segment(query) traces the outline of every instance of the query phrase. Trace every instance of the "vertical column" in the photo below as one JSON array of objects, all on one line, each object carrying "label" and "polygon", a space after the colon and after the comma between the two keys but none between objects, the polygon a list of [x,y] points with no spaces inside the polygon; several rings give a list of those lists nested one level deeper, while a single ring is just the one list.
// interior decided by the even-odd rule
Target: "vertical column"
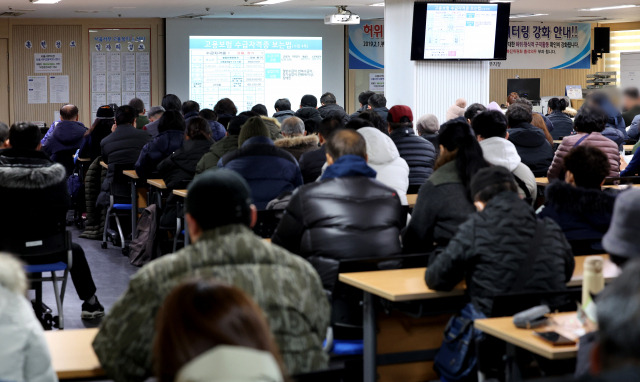
[{"label": "vertical column", "polygon": [[384,21],[385,44],[384,61],[385,93],[388,107],[398,104],[409,105],[415,112],[416,102],[415,98],[416,88],[416,63],[410,60],[411,50],[412,23],[414,2],[410,0],[385,0]]}]

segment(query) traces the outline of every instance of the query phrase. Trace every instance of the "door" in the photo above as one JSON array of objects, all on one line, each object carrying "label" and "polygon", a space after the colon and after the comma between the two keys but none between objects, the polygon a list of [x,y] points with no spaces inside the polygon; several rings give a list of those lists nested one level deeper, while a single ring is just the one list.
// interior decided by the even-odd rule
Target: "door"
[{"label": "door", "polygon": [[9,64],[8,47],[8,39],[0,39],[0,121],[10,125],[9,116],[9,85],[8,80],[9,76],[8,71]]}]

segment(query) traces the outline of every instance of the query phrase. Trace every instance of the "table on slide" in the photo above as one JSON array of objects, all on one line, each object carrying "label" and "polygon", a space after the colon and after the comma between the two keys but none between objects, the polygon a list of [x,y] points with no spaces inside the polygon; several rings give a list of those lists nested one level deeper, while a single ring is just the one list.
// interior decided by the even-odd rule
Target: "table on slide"
[{"label": "table on slide", "polygon": [[[363,272],[343,273],[338,276],[340,281],[363,291],[363,335],[364,343],[363,362],[365,381],[374,381],[376,373],[376,314],[374,304],[374,296],[393,302],[403,302],[463,296],[466,287],[464,282],[457,285],[453,290],[448,292],[436,291],[427,287],[424,279],[426,268],[411,268],[407,269],[386,270]],[[571,287],[576,287],[582,285],[584,266],[584,261],[589,256],[576,256],[573,276],[567,285]],[[610,282],[618,276],[620,272],[619,268],[611,262],[608,255],[600,255],[606,260],[603,271],[606,282]]]},{"label": "table on slide", "polygon": [[59,379],[80,379],[85,380],[104,376],[105,374],[92,347],[92,343],[98,331],[97,327],[90,329],[69,330],[55,331],[45,331],[45,337],[52,359],[52,365]]}]

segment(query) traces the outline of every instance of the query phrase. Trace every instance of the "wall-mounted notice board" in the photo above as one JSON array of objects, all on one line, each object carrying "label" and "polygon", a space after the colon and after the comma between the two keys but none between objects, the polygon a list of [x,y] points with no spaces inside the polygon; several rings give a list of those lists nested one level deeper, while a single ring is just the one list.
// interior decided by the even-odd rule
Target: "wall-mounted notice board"
[{"label": "wall-mounted notice board", "polygon": [[89,32],[91,108],[92,112],[92,120],[95,119],[95,112],[102,105],[109,104],[126,105],[133,98],[139,98],[144,101],[146,107],[149,108],[151,104],[151,59],[150,36],[151,32],[150,28],[134,29],[95,29],[91,28]]}]

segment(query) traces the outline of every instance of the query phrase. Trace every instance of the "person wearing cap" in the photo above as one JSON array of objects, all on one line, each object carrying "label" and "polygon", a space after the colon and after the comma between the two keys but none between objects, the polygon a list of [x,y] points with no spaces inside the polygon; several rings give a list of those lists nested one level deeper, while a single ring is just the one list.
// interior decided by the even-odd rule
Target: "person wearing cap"
[{"label": "person wearing cap", "polygon": [[85,137],[88,133],[88,129],[79,120],[79,109],[74,105],[69,104],[61,107],[59,111],[61,120],[55,126],[52,133],[45,139],[42,140],[42,151],[48,155],[52,161],[63,164],[69,176],[73,170],[73,165],[72,156],[80,147]]},{"label": "person wearing cap", "polygon": [[97,157],[101,155],[101,144],[102,140],[111,134],[113,126],[115,122],[115,114],[110,105],[102,105],[96,112],[96,117],[93,123],[89,129],[89,134],[85,137],[80,149],[79,158],[86,158],[93,162]]},{"label": "person wearing cap", "polygon": [[147,113],[147,119],[148,117],[150,123],[156,121],[160,119],[165,110],[162,106],[154,106],[150,108],[150,109]]},{"label": "person wearing cap", "polygon": [[612,261],[621,267],[629,260],[640,258],[640,236],[635,228],[635,223],[640,212],[640,190],[636,189],[632,189],[623,192],[618,196],[614,205],[613,215],[610,226],[602,241],[603,246],[606,252],[610,254]]},{"label": "person wearing cap", "polygon": [[324,369],[328,363],[328,356],[322,349],[322,344],[330,319],[330,307],[318,275],[309,263],[280,247],[266,242],[254,234],[250,228],[256,224],[257,212],[251,200],[251,192],[245,180],[235,172],[225,169],[203,173],[189,185],[185,203],[186,219],[193,244],[175,253],[155,260],[145,266],[133,276],[126,292],[113,306],[104,321],[92,345],[107,376],[117,382],[143,380],[152,375],[152,344],[155,334],[154,325],[156,314],[168,294],[179,283],[197,276],[207,276],[241,289],[251,297],[263,311],[279,348],[286,368],[292,375]]},{"label": "person wearing cap", "polygon": [[459,227],[458,231],[446,248],[428,267],[425,276],[426,283],[429,288],[440,291],[450,291],[462,281],[466,281],[466,290],[475,308],[487,317],[491,316],[494,296],[513,292],[519,278],[523,277],[521,267],[530,264],[526,279],[517,292],[531,292],[560,291],[566,289],[566,283],[571,279],[575,265],[571,248],[559,226],[552,219],[537,219],[533,208],[520,199],[515,181],[510,171],[502,167],[497,166],[482,169],[473,177],[470,188],[475,205],[478,211]]},{"label": "person wearing cap", "polygon": [[416,129],[417,135],[427,140],[432,143],[436,151],[436,156],[439,155],[439,149],[438,134],[440,129],[440,125],[437,117],[433,114],[425,114],[418,119],[416,123]]},{"label": "person wearing cap", "polygon": [[309,120],[309,119],[314,120],[319,124],[322,122],[323,118],[320,113],[317,109],[317,104],[318,102],[316,97],[312,95],[307,94],[302,97],[299,108],[295,113],[295,116],[298,117],[304,121]]},{"label": "person wearing cap", "polygon": [[437,155],[435,148],[431,142],[415,135],[412,124],[413,120],[413,115],[411,110],[408,106],[402,105],[396,105],[389,110],[387,118],[390,137],[396,145],[400,155],[407,163],[409,167],[409,183],[410,187],[413,191],[408,193],[416,193],[420,186],[431,176]]},{"label": "person wearing cap", "polygon": [[400,231],[405,224],[406,215],[401,206],[400,200],[395,190],[375,180],[376,172],[367,163],[367,143],[361,134],[352,130],[344,129],[333,133],[326,144],[326,158],[328,166],[319,181],[303,186],[294,193],[272,238],[272,242],[305,258],[314,266],[320,275],[325,289],[331,291],[336,283],[339,260],[391,256],[401,253],[399,238]]},{"label": "person wearing cap", "polygon": [[146,111],[144,102],[139,98],[134,98],[129,101],[128,105],[135,109],[138,114],[136,121],[136,129],[143,129],[150,121],[146,115]]},{"label": "person wearing cap", "polygon": [[291,191],[303,184],[301,172],[295,157],[285,150],[276,147],[270,137],[269,130],[261,117],[252,117],[241,127],[238,139],[238,149],[223,156],[218,163],[218,168],[225,168],[236,171],[245,178],[250,186],[254,202],[259,210],[264,210],[270,201],[277,198],[280,194]]}]

